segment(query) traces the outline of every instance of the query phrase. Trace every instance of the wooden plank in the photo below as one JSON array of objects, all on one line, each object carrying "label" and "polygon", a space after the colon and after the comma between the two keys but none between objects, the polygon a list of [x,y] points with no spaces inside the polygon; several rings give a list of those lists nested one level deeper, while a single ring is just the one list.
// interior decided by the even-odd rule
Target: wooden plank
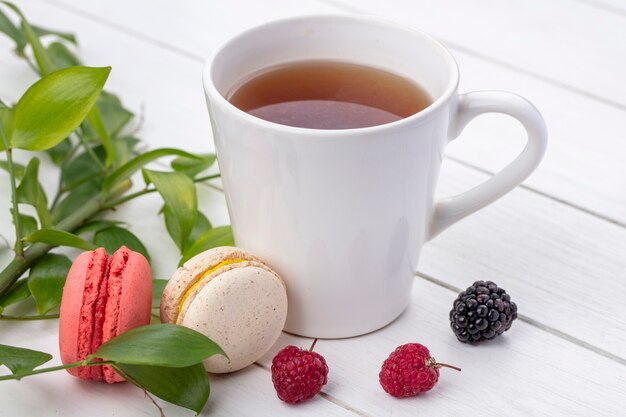
[{"label": "wooden plank", "polygon": [[[488,89],[501,89],[513,91],[527,97],[539,107],[547,121],[550,137],[546,158],[537,172],[525,182],[528,186],[611,220],[626,224],[626,193],[616,192],[625,185],[626,165],[622,163],[620,155],[626,152],[626,145],[620,134],[626,127],[626,118],[623,110],[537,78],[465,52],[453,44],[449,45],[458,60],[461,71],[461,91]],[[94,0],[79,3],[66,0],[57,0],[66,7],[94,16],[105,16],[108,23],[148,38],[153,42],[162,42],[200,60],[218,43],[219,38],[225,38],[245,28],[274,17],[273,10],[280,10],[279,17],[297,13],[329,12],[329,5],[307,1],[295,3],[275,0],[269,5],[258,6],[252,1],[250,12],[240,13],[240,6],[233,3],[189,2],[176,6],[176,14],[186,25],[171,24],[171,5],[162,1],[156,2],[160,6],[152,11],[150,19],[142,19],[143,12],[151,6],[144,0],[132,2]],[[516,121],[504,117],[486,116],[471,124],[459,140],[452,143],[449,149],[449,155],[482,169],[496,171],[519,152],[525,140],[525,134]],[[365,2],[357,4],[370,5],[381,4],[371,10],[402,21],[385,2]],[[424,17],[429,26],[423,26],[445,41],[448,35]],[[405,17],[404,22],[416,27],[425,22],[413,19],[408,22]],[[220,16],[215,25],[207,23],[207,16]],[[424,9],[439,8],[443,2]],[[198,94],[195,84],[195,90],[189,92],[190,96]],[[466,44],[483,46],[484,42]],[[465,20],[464,27],[468,28],[469,20]]]},{"label": "wooden plank", "polygon": [[[329,382],[323,392],[353,404],[375,416],[407,416],[422,415],[445,416],[476,415],[493,416],[510,415],[543,416],[600,416],[621,415],[626,401],[626,380],[622,366],[522,322],[515,322],[510,330],[494,342],[478,346],[465,345],[457,341],[449,328],[448,315],[455,294],[423,280],[417,280],[410,305],[403,315],[391,325],[375,333],[351,339],[318,341],[315,350],[324,356],[329,366]],[[411,342],[423,343],[439,361],[456,365],[463,369],[460,373],[447,369],[441,369],[439,382],[432,391],[418,397],[399,400],[391,397],[383,391],[378,382],[378,374],[383,361],[398,345]],[[261,361],[267,369],[275,352],[288,344],[309,348],[312,340],[284,334],[279,342]]]}]

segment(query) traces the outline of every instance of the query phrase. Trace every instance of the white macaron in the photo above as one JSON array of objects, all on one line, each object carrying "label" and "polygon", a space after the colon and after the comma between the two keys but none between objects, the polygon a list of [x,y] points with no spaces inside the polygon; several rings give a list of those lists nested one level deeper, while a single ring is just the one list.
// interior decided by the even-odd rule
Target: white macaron
[{"label": "white macaron", "polygon": [[233,247],[219,247],[201,253],[190,259],[174,273],[164,290],[161,300],[161,322],[166,323],[174,323],[182,325],[204,334],[220,346],[228,354],[228,359],[220,355],[216,355],[204,361],[205,368],[211,373],[222,373],[235,371],[250,365],[266,353],[278,339],[285,323],[287,312],[287,296],[284,281],[270,268],[258,258],[244,250]]}]

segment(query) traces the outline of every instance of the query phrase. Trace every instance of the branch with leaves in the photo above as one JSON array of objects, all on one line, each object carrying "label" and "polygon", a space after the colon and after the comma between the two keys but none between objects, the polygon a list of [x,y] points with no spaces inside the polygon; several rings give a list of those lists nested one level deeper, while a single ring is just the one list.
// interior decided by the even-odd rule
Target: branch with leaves
[{"label": "branch with leaves", "polygon": [[[134,114],[125,107],[116,95],[103,90],[110,72],[110,67],[96,68],[83,66],[72,50],[77,42],[73,35],[31,25],[16,6],[0,0],[0,32],[14,41],[16,55],[24,60],[41,78],[25,91],[17,103],[10,105],[0,99],[0,157],[0,169],[7,171],[11,192],[11,217],[15,227],[14,257],[0,272],[0,320],[33,320],[57,318],[63,286],[72,261],[64,255],[53,253],[54,247],[65,246],[87,250],[103,246],[110,254],[123,245],[150,258],[141,240],[126,228],[124,224],[108,217],[120,206],[148,194],[159,194],[163,201],[161,211],[167,231],[180,251],[181,263],[198,253],[216,246],[234,245],[230,226],[215,227],[198,209],[196,184],[217,178],[219,174],[205,174],[215,163],[215,154],[193,154],[173,147],[140,152],[141,140],[135,137]],[[130,381],[161,398],[198,412],[208,397],[208,380],[200,362],[217,350],[206,349],[196,356],[188,356],[188,349],[172,353],[164,343],[173,333],[165,335],[156,329],[124,334],[102,346],[97,353]],[[77,366],[92,366],[97,364],[94,358],[76,364],[40,369],[34,369],[51,358],[48,354],[0,344],[0,363],[12,370],[12,375],[0,376],[1,381]],[[39,183],[41,158],[47,158],[58,170],[44,175],[58,175],[58,186],[52,195]],[[36,311],[29,315],[11,315],[7,310],[34,298]],[[147,169],[149,163],[169,158],[170,171]],[[24,166],[14,160],[16,149],[34,152]],[[150,363],[141,362],[151,344],[163,347]],[[119,344],[126,347],[131,356],[118,357],[107,348]],[[144,186],[132,193],[132,181],[141,172]],[[164,280],[154,280],[154,299],[159,300]],[[193,362],[173,365],[172,358],[193,357]],[[196,388],[183,384],[182,379],[191,375],[198,384]],[[183,386],[190,391],[186,397],[177,394]],[[155,335],[164,338],[157,341]]]}]

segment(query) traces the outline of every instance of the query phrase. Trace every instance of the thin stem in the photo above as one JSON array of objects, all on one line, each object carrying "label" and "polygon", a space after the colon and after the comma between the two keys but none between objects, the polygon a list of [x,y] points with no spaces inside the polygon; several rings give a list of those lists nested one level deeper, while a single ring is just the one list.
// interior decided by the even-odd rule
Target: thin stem
[{"label": "thin stem", "polygon": [[89,155],[102,170],[106,170],[104,165],[95,153],[91,146],[89,145],[83,135],[78,131],[80,130],[76,130],[75,133],[81,143]]},{"label": "thin stem", "polygon": [[151,189],[147,188],[142,190],[125,196],[119,199],[108,202],[103,205],[103,210],[107,210],[112,209],[117,206],[122,204],[133,199],[152,192],[156,191],[155,187]]},{"label": "thin stem", "polygon": [[[141,196],[157,191],[157,188],[146,188],[142,190],[128,195],[127,195],[120,199],[107,202],[103,206],[103,210],[108,210],[134,199]],[[213,179],[219,178],[221,174],[215,174],[207,176],[196,178],[193,181],[196,183],[207,181]]]},{"label": "thin stem", "polygon": [[202,177],[195,178],[194,181],[194,182],[198,183],[199,182],[204,182],[210,180],[219,178],[222,175],[219,173],[215,174]]},{"label": "thin stem", "polygon": [[11,321],[25,321],[42,320],[55,319],[59,318],[59,314],[42,315],[20,316],[14,316],[4,315],[0,314],[0,320]]},{"label": "thin stem", "polygon": [[425,361],[425,365],[432,368],[438,369],[442,367],[445,367],[453,369],[461,372],[461,368],[447,364],[443,363],[438,363],[435,358],[431,357],[427,357]]},{"label": "thin stem", "polygon": [[17,188],[12,156],[12,149],[4,129],[2,122],[0,122],[0,135],[2,138],[6,151],[11,186],[13,215],[13,220],[15,225],[16,241],[14,250],[17,256],[23,258],[24,254],[20,223],[17,199]]},{"label": "thin stem", "polygon": [[79,361],[68,364],[52,367],[39,369],[21,373],[10,375],[0,376],[0,381],[7,380],[18,380],[24,377],[33,375],[46,373],[72,368],[83,366],[93,366],[110,364],[114,364],[114,361],[101,361],[93,362],[83,361]]},{"label": "thin stem", "polygon": [[315,338],[313,342],[312,343],[311,347],[309,349],[310,352],[313,352],[315,346],[318,340],[318,338]]},{"label": "thin stem", "polygon": [[126,373],[116,364],[112,365],[112,366],[115,371],[123,378],[127,381],[134,385],[143,390],[144,394],[148,397],[154,406],[158,409],[160,413],[160,417],[166,417],[162,409],[154,399],[148,392],[146,388],[142,386],[139,382]]}]

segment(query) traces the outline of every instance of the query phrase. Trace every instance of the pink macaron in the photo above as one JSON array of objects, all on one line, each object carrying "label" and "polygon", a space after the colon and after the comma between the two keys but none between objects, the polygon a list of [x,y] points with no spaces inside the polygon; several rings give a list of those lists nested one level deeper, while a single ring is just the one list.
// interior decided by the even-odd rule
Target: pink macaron
[{"label": "pink macaron", "polygon": [[[152,288],[152,276],[150,267],[144,256],[123,246],[111,256],[107,256],[105,249],[101,248],[83,253],[76,258],[69,272],[64,288],[60,310],[59,333],[59,341],[61,360],[65,364],[83,360],[89,355],[93,354],[101,344],[122,333],[136,327],[149,324],[151,312]],[[85,380],[103,380],[109,383],[124,381],[109,365],[73,368],[67,369],[69,373]]]}]

